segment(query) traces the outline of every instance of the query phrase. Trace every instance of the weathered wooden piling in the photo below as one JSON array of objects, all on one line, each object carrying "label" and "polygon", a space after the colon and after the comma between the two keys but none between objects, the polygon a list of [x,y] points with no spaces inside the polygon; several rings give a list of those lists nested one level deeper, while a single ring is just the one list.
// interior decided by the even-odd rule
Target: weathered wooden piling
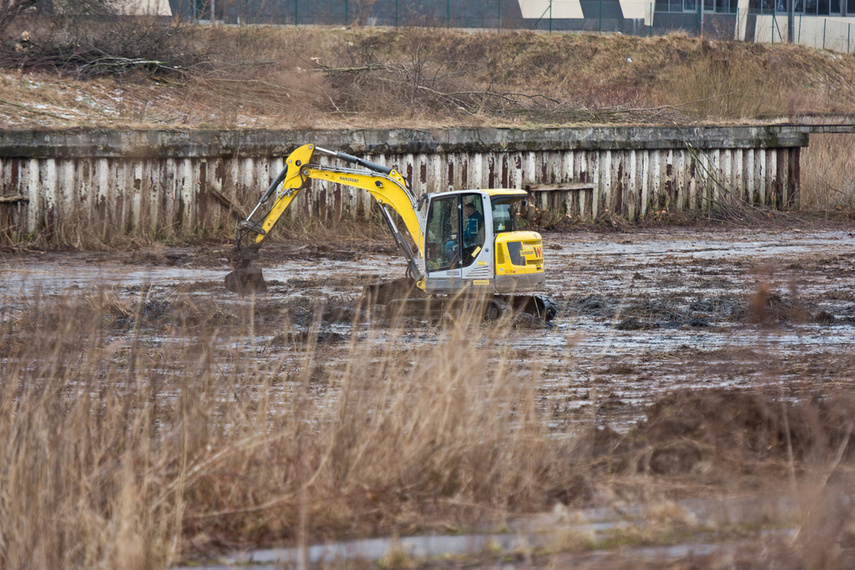
[{"label": "weathered wooden piling", "polygon": [[[808,144],[809,127],[790,125],[722,127],[596,127],[531,130],[510,129],[214,131],[204,130],[121,131],[97,130],[0,132],[0,240],[13,241],[36,237],[48,241],[62,241],[83,230],[103,240],[124,234],[167,238],[202,235],[229,226],[247,213],[282,167],[285,156],[297,146],[310,142],[326,148],[345,151],[397,169],[409,180],[416,195],[453,188],[513,187],[530,189],[534,205],[589,220],[606,213],[632,220],[646,217],[653,210],[699,210],[743,202],[784,209],[799,206],[799,150]],[[291,218],[318,216],[325,220],[368,216],[372,198],[359,190],[313,181],[310,192],[304,192],[287,214]]]}]

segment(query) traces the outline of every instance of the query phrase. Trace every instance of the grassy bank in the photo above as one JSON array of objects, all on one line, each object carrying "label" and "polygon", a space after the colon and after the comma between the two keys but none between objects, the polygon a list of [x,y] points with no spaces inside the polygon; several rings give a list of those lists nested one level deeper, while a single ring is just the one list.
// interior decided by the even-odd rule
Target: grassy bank
[{"label": "grassy bank", "polygon": [[[308,28],[171,26],[138,20],[138,31],[93,25],[72,27],[65,36],[47,37],[7,53],[0,60],[6,70],[0,79],[0,119],[8,127],[48,126],[163,127],[400,127],[508,125],[529,127],[597,123],[691,123],[699,121],[763,121],[800,115],[849,113],[855,106],[855,57],[800,46],[710,41],[679,34],[653,38],[524,32],[464,32],[442,29]],[[133,68],[85,65],[92,54],[137,52],[169,66]],[[50,51],[47,44],[67,41],[67,34],[79,35],[78,44]]]}]

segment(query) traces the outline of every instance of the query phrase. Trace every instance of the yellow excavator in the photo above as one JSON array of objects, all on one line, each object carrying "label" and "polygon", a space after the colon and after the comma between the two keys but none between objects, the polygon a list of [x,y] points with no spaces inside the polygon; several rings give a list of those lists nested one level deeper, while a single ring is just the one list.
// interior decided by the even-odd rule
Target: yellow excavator
[{"label": "yellow excavator", "polygon": [[[327,150],[308,143],[293,151],[287,158],[284,167],[247,218],[238,224],[236,244],[232,254],[233,271],[226,276],[225,283],[229,290],[240,293],[260,292],[266,289],[257,260],[259,247],[290,204],[315,179],[364,189],[375,198],[384,221],[407,262],[407,278],[421,294],[381,301],[409,305],[442,304],[453,299],[479,300],[486,319],[495,319],[510,311],[525,311],[549,322],[556,313],[556,305],[550,298],[534,293],[543,289],[545,280],[542,241],[540,233],[517,230],[517,209],[528,194],[523,190],[507,189],[457,190],[422,195],[417,201],[404,177],[395,170],[345,153]],[[312,159],[319,155],[327,155],[359,168],[322,165]],[[391,211],[398,213],[417,251],[399,230]],[[272,202],[265,214],[262,210],[272,198]]]}]

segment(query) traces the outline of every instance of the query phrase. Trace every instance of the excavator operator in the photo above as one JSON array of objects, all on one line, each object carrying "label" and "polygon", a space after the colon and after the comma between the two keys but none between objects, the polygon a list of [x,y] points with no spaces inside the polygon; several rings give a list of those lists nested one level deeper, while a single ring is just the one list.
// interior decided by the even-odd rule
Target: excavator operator
[{"label": "excavator operator", "polygon": [[475,205],[470,202],[464,205],[464,216],[463,247],[465,252],[482,244],[479,243],[479,231],[483,225],[483,215],[477,211]]},{"label": "excavator operator", "polygon": [[[482,244],[479,243],[479,231],[483,225],[483,216],[476,208],[474,204],[469,202],[464,205],[463,249],[465,253],[469,253]],[[456,240],[451,240],[446,243],[446,251],[449,259],[453,258],[457,248]]]}]

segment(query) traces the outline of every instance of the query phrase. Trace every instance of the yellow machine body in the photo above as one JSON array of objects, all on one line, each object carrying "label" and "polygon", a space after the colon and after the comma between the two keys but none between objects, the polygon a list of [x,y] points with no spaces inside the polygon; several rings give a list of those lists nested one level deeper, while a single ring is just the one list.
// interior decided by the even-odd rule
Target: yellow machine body
[{"label": "yellow machine body", "polygon": [[[460,190],[431,194],[416,200],[404,178],[395,170],[342,153],[330,151],[308,144],[298,148],[287,157],[285,167],[247,219],[239,224],[237,250],[244,239],[250,239],[257,246],[261,244],[286,210],[312,179],[364,189],[375,198],[394,238],[408,262],[408,273],[420,289],[430,293],[456,294],[470,289],[514,294],[539,290],[545,282],[542,238],[537,232],[516,230],[515,205],[528,196],[525,191],[512,189]],[[319,153],[360,165],[362,169],[322,165],[312,159]],[[402,220],[417,251],[413,252],[409,242],[398,230],[388,209],[394,210]],[[464,213],[475,208],[480,221],[471,225],[479,230],[467,236],[470,220]],[[257,221],[253,219],[263,203],[275,195],[272,207]]]}]

